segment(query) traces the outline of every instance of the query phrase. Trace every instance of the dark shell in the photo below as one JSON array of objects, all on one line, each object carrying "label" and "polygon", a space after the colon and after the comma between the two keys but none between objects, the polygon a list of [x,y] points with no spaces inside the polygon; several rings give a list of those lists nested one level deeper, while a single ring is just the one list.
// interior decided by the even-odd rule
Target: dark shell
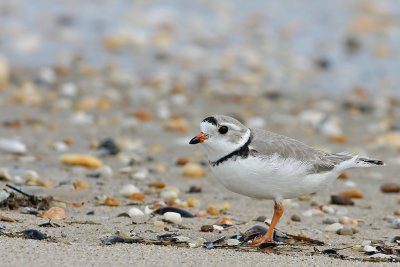
[{"label": "dark shell", "polygon": [[47,239],[48,238],[47,234],[41,232],[35,229],[29,229],[19,232],[23,234],[27,238],[39,240]]},{"label": "dark shell", "polygon": [[188,211],[178,208],[170,206],[165,206],[160,208],[155,211],[154,212],[154,213],[162,215],[167,212],[172,212],[179,213],[182,217],[187,218],[193,218],[194,216],[193,214]]}]

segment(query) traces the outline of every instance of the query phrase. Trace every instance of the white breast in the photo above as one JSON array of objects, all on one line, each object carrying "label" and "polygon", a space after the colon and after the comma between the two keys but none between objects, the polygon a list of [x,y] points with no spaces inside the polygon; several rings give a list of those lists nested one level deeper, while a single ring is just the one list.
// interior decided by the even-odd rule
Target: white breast
[{"label": "white breast", "polygon": [[337,174],[333,172],[327,172],[319,174],[308,175],[307,172],[310,166],[294,159],[284,159],[275,154],[268,158],[263,158],[252,156],[245,158],[230,159],[221,163],[217,166],[211,168],[216,178],[228,189],[234,192],[251,197],[258,198],[281,200],[297,197],[301,195],[317,192],[327,185],[328,181],[336,178]]}]

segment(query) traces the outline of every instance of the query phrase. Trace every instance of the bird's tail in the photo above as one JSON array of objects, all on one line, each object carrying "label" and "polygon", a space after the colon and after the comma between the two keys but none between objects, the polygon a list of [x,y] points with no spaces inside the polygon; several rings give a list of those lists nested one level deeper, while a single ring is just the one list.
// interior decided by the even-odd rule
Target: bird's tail
[{"label": "bird's tail", "polygon": [[364,157],[358,157],[356,160],[356,166],[354,167],[365,167],[380,166],[384,166],[386,165],[382,160],[372,159]]}]

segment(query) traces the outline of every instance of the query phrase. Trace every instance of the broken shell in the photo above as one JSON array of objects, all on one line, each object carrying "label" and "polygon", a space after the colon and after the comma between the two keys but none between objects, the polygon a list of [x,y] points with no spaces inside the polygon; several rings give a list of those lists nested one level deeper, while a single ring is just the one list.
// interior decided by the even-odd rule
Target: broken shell
[{"label": "broken shell", "polygon": [[49,209],[48,210],[41,213],[40,217],[49,219],[54,220],[63,220],[67,218],[67,214],[63,208],[57,207],[53,207]]},{"label": "broken shell", "polygon": [[164,220],[165,220],[172,223],[177,224],[183,223],[182,222],[182,218],[180,214],[175,212],[165,212],[163,216]]},{"label": "broken shell", "polygon": [[206,174],[202,167],[198,164],[194,163],[187,163],[183,168],[183,176],[195,178],[197,178],[205,176]]},{"label": "broken shell", "polygon": [[353,198],[358,199],[364,198],[364,196],[363,192],[357,189],[353,189],[353,190],[346,191],[339,193],[339,195],[346,198],[351,198],[349,199]]},{"label": "broken shell", "polygon": [[134,201],[144,201],[145,197],[146,196],[142,193],[138,192],[136,193],[134,193],[128,196],[127,198]]},{"label": "broken shell", "polygon": [[119,193],[123,196],[126,197],[128,197],[135,193],[139,193],[140,191],[136,186],[132,184],[130,184],[123,186],[123,187],[120,191]]},{"label": "broken shell", "polygon": [[102,162],[98,159],[95,157],[89,155],[77,154],[65,154],[60,157],[60,160],[62,164],[73,166],[80,166],[90,168],[98,168],[102,166]]},{"label": "broken shell", "polygon": [[134,207],[134,208],[129,209],[128,214],[131,218],[142,216],[146,215],[139,209]]}]

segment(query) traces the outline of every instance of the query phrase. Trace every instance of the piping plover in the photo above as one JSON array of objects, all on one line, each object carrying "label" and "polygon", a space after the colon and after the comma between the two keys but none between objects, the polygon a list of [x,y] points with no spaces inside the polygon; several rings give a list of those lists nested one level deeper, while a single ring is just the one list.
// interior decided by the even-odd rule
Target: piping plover
[{"label": "piping plover", "polygon": [[219,115],[214,115],[203,120],[200,125],[200,133],[190,140],[190,144],[204,144],[212,171],[216,177],[227,189],[240,194],[255,198],[275,200],[274,213],[269,229],[266,234],[253,241],[249,246],[257,246],[264,243],[272,242],[273,231],[284,211],[282,200],[294,198],[303,195],[317,192],[329,186],[343,171],[351,168],[368,167],[379,165],[384,165],[383,161],[341,153],[328,153],[318,150],[291,138],[259,129],[250,129],[235,119],[227,116]]}]

